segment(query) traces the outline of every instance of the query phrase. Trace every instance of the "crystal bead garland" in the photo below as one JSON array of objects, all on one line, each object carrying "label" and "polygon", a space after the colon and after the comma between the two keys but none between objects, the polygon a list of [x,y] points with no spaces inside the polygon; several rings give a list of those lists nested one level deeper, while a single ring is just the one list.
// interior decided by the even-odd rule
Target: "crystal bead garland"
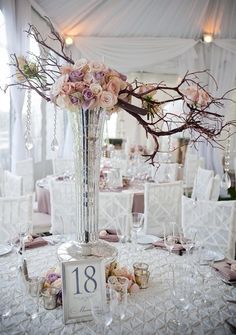
[{"label": "crystal bead garland", "polygon": [[54,112],[53,129],[53,139],[51,143],[51,150],[53,151],[57,151],[59,149],[59,145],[58,141],[56,137],[57,121],[57,108],[55,104],[54,105]]},{"label": "crystal bead garland", "polygon": [[25,141],[25,146],[28,151],[30,151],[33,147],[33,143],[31,135],[31,89],[28,89],[27,92],[27,105],[26,122],[26,130],[24,135]]},{"label": "crystal bead garland", "polygon": [[58,248],[58,255],[60,260],[69,260],[78,259],[94,255],[103,257],[110,261],[115,259],[117,255],[117,249],[104,241],[99,240],[98,226],[99,214],[99,188],[100,166],[100,162],[102,150],[102,146],[103,132],[106,113],[102,108],[94,110],[80,110],[73,112],[69,112],[70,121],[73,135],[75,176],[77,217],[76,220],[77,236],[76,241],[71,241],[66,243]]},{"label": "crystal bead garland", "polygon": [[230,136],[230,126],[228,130],[228,136],[225,151],[224,171],[224,173],[221,180],[221,187],[227,190],[228,189],[231,187],[231,179],[229,174],[230,156],[230,147],[231,143]]}]

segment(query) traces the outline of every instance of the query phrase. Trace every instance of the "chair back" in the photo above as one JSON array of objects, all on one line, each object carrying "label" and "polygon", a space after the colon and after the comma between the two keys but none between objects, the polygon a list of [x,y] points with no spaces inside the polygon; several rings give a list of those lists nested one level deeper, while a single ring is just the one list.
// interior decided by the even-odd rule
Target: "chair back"
[{"label": "chair back", "polygon": [[99,192],[99,229],[113,228],[116,227],[115,220],[120,216],[128,215],[132,213],[133,199],[133,192]]},{"label": "chair back", "polygon": [[32,159],[29,159],[25,160],[17,161],[15,165],[15,171],[16,175],[21,176],[23,180],[23,194],[28,194],[33,193],[34,187],[34,174],[33,161]]},{"label": "chair back", "polygon": [[62,175],[66,173],[71,174],[75,173],[74,172],[74,161],[71,159],[54,159],[53,162],[53,174],[56,175]]},{"label": "chair back", "polygon": [[3,194],[3,196],[8,197],[18,197],[22,195],[23,182],[23,178],[14,174],[9,171],[4,171]]},{"label": "chair back", "polygon": [[51,206],[51,233],[56,234],[75,234],[76,214],[76,199],[75,186],[75,182],[70,180],[66,181],[65,180],[61,181],[56,180],[52,178],[49,183],[50,198]]},{"label": "chair back", "polygon": [[221,183],[221,179],[219,175],[215,175],[217,176],[213,177],[211,193],[210,198],[210,200],[214,201],[218,201],[220,194]]},{"label": "chair back", "polygon": [[0,197],[3,196],[4,191],[3,186],[4,188],[4,170],[0,165]]},{"label": "chair back", "polygon": [[180,227],[181,225],[181,213],[182,205],[181,205],[183,190],[183,185],[182,181],[178,181],[171,183],[162,183],[158,184],[154,183],[145,183],[144,206],[144,230],[146,234],[153,234],[159,236],[163,236],[163,223],[173,221]]},{"label": "chair back", "polygon": [[183,196],[182,205],[182,225],[184,234],[187,236],[189,230],[193,229],[197,230],[197,239],[203,246],[223,253],[226,257],[235,258],[236,227],[236,201],[205,201],[203,200],[195,202],[193,199]]},{"label": "chair back", "polygon": [[202,158],[200,158],[196,155],[191,154],[187,154],[186,157],[184,165],[183,177],[184,185],[185,188],[193,188],[195,177],[197,173],[198,168],[201,167],[203,168],[204,166],[204,159]]},{"label": "chair back", "polygon": [[32,233],[32,213],[33,209],[32,199],[32,195],[26,195],[18,197],[0,197],[0,236],[2,230],[9,234],[9,238],[13,238],[17,236],[21,233]]},{"label": "chair back", "polygon": [[199,167],[195,178],[191,198],[197,200],[210,200],[212,191],[213,184],[214,172],[213,170],[209,170]]}]

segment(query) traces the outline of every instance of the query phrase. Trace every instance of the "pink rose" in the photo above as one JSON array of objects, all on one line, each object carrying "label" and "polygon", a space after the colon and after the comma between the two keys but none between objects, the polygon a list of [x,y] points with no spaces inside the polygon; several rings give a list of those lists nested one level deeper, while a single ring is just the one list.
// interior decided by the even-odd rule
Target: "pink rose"
[{"label": "pink rose", "polygon": [[86,72],[83,78],[83,80],[86,84],[90,84],[93,80],[93,76],[90,72]]},{"label": "pink rose", "polygon": [[76,92],[78,92],[82,93],[83,90],[87,87],[85,83],[83,82],[76,82],[75,84],[74,82],[74,87]]},{"label": "pink rose", "polygon": [[130,287],[129,291],[132,295],[132,293],[137,293],[140,289],[138,285],[135,283]]},{"label": "pink rose", "polygon": [[112,273],[113,275],[119,277],[117,276],[125,277],[129,279],[130,278],[130,274],[127,268],[128,267],[122,266],[124,267],[118,267],[114,269]]},{"label": "pink rose", "polygon": [[110,108],[114,106],[117,102],[117,98],[112,92],[104,91],[103,91],[100,96],[99,99],[100,106],[103,108]]},{"label": "pink rose", "polygon": [[116,77],[114,77],[108,82],[107,87],[107,91],[109,91],[116,95],[117,97],[119,93],[121,88],[121,82],[122,82],[120,78]]},{"label": "pink rose", "polygon": [[209,94],[202,89],[200,89],[199,92],[199,96],[197,104],[202,107],[206,107],[210,102],[211,100]]},{"label": "pink rose", "polygon": [[73,70],[71,66],[62,66],[60,69],[61,74],[70,74],[72,71]]},{"label": "pink rose", "polygon": [[61,75],[51,87],[50,93],[53,98],[60,94],[60,93],[62,90],[63,85],[68,81],[68,76],[69,78],[68,74],[64,74],[62,75]]},{"label": "pink rose", "polygon": [[74,92],[75,91],[74,87],[74,83],[68,82],[64,83],[63,85],[60,93],[68,95]]},{"label": "pink rose", "polygon": [[[145,85],[140,86],[138,92],[140,94],[142,94],[148,92],[148,93],[147,94],[147,95],[152,97],[153,96],[156,94],[155,87],[154,85],[147,84],[143,84]],[[151,91],[149,92],[147,91]]]}]

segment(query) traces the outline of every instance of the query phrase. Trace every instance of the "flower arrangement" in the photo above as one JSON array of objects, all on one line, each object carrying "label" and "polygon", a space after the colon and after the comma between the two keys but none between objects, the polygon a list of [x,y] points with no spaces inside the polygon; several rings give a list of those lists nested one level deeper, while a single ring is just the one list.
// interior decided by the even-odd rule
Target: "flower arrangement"
[{"label": "flower arrangement", "polygon": [[[120,91],[126,89],[128,85],[126,76],[116,71],[109,68],[104,64],[100,62],[94,62],[83,59],[79,59],[74,65],[62,66],[60,70],[61,74],[51,88],[50,92],[52,100],[59,106],[63,108],[66,108],[71,111],[78,111],[78,108],[83,108],[83,110],[99,108],[103,108],[111,111],[117,103]],[[127,95],[123,94],[122,96],[124,99]]]},{"label": "flower arrangement", "polygon": [[[133,294],[137,293],[140,289],[138,285],[135,280],[135,276],[134,276],[133,272],[129,271],[127,267],[120,264],[114,261],[110,264],[106,266],[105,271],[106,283],[107,281],[110,276],[120,277],[121,276],[126,278],[129,280],[128,289],[128,293]],[[45,280],[43,286],[43,290],[54,288],[58,290],[57,297],[57,306],[63,305],[62,304],[62,281],[60,269],[58,265],[55,266],[50,268],[49,268],[45,274]]]},{"label": "flower arrangement", "polygon": [[[207,140],[212,144],[221,147],[219,136],[225,129],[229,130],[229,125],[235,126],[235,121],[225,122],[220,109],[224,107],[224,102],[232,101],[229,97],[230,90],[218,97],[212,95],[202,80],[202,74],[209,81],[213,81],[217,88],[215,80],[206,70],[195,72],[187,72],[176,86],[168,86],[162,82],[147,84],[141,83],[136,80],[132,83],[128,83],[124,75],[100,62],[89,61],[84,59],[74,61],[65,46],[65,40],[55,29],[50,20],[46,17],[50,32],[48,38],[59,44],[57,49],[49,43],[47,38],[43,37],[34,25],[30,24],[27,34],[39,44],[42,51],[42,56],[38,56],[31,53],[29,59],[20,57],[14,54],[11,55],[11,65],[16,68],[16,72],[11,83],[6,86],[5,90],[10,86],[16,85],[24,89],[36,91],[41,97],[73,112],[85,111],[89,109],[105,108],[109,111],[117,111],[122,108],[127,112],[144,128],[146,135],[152,137],[154,144],[154,150],[150,153],[143,154],[151,164],[155,164],[155,157],[159,149],[159,137],[168,136],[188,130],[192,142]],[[178,114],[165,113],[162,107],[169,102],[183,101],[183,112]],[[132,101],[133,97],[140,101],[142,107],[136,106]],[[161,91],[162,97],[157,96]],[[226,131],[226,137],[230,132]],[[64,61],[62,66],[59,62]]]}]

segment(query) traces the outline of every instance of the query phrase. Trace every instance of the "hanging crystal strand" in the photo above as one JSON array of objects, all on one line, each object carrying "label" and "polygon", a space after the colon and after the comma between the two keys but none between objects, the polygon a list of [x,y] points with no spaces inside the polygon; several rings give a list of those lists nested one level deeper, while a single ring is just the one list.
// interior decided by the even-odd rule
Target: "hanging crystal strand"
[{"label": "hanging crystal strand", "polygon": [[166,182],[170,182],[170,168],[169,164],[171,163],[172,154],[171,152],[172,148],[171,143],[171,136],[168,136],[168,151],[167,164],[165,170],[165,180]]},{"label": "hanging crystal strand", "polygon": [[25,146],[28,151],[30,151],[33,147],[33,143],[31,135],[31,89],[28,89],[27,92],[27,105],[26,122],[26,130],[24,135],[25,141]]},{"label": "hanging crystal strand", "polygon": [[230,134],[230,127],[229,125],[228,132],[228,136],[225,151],[224,169],[224,173],[221,180],[221,187],[227,190],[228,189],[231,187],[231,179],[229,174],[230,156],[230,147],[231,143]]},{"label": "hanging crystal strand", "polygon": [[57,151],[59,148],[59,144],[57,139],[56,136],[57,119],[57,108],[55,104],[54,105],[54,112],[53,129],[53,139],[51,143],[51,150],[53,151]]}]

